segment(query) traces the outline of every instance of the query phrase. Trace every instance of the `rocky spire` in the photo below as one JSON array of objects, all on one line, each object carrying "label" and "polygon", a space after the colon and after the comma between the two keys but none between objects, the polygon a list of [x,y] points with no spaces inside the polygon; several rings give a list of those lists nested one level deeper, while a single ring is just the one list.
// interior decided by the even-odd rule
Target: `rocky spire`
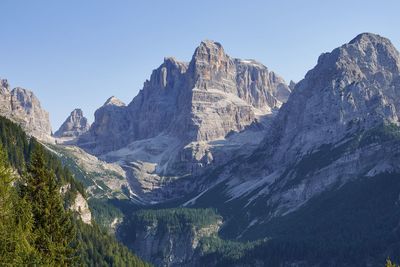
[{"label": "rocky spire", "polygon": [[233,61],[225,52],[221,44],[210,40],[206,40],[201,42],[199,46],[196,49],[190,63],[188,72],[191,73],[192,77],[193,87],[201,89],[206,89],[210,88],[217,89],[224,91],[228,91],[234,86],[235,74],[235,66]]},{"label": "rocky spire", "polygon": [[290,80],[289,87],[291,91],[293,91],[296,85],[296,83],[292,80]]},{"label": "rocky spire", "polygon": [[65,121],[60,127],[58,131],[55,132],[54,136],[57,137],[76,137],[81,135],[89,130],[90,126],[87,120],[83,115],[83,113],[81,109],[74,109]]},{"label": "rocky spire", "polygon": [[9,87],[8,80],[4,79],[0,79],[0,90],[9,90]]}]

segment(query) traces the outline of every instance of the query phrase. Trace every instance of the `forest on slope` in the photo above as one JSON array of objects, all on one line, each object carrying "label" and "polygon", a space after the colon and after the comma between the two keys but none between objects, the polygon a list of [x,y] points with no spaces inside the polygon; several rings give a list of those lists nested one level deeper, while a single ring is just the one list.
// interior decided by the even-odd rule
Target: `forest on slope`
[{"label": "forest on slope", "polygon": [[[78,192],[85,196],[83,186],[75,180],[70,171],[62,165],[59,159],[35,139],[27,136],[25,132],[17,125],[5,118],[0,117],[0,222],[0,257],[2,264],[11,265],[82,266],[151,266],[144,262],[100,228],[93,221],[91,225],[84,224],[69,208]],[[65,194],[61,194],[60,187],[69,184],[70,188]]]}]

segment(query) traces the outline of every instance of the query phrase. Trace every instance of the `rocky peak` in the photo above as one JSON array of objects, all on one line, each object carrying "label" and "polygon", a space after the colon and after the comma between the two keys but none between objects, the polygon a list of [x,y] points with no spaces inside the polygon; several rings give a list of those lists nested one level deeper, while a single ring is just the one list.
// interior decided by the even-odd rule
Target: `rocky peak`
[{"label": "rocky peak", "polygon": [[236,75],[237,93],[239,97],[249,103],[253,106],[269,114],[272,110],[280,107],[282,103],[286,102],[291,91],[282,77],[271,71],[269,71],[267,67],[260,63],[254,60],[248,60],[234,59],[236,71]]},{"label": "rocky peak", "polygon": [[181,80],[184,73],[186,72],[188,65],[187,63],[181,62],[172,57],[164,57],[164,63],[160,65],[157,69],[153,70],[149,81],[148,79],[144,84],[144,88],[142,89],[150,88],[150,90],[162,89],[169,88],[174,88],[177,84]]},{"label": "rocky peak", "polygon": [[0,79],[0,90],[9,90],[9,87],[8,80],[4,79]]},{"label": "rocky peak", "polygon": [[75,109],[72,111],[70,116],[73,118],[83,118],[83,113],[82,109],[78,108],[76,109]]},{"label": "rocky peak", "polygon": [[218,89],[224,91],[229,91],[234,84],[233,82],[235,78],[235,69],[234,64],[230,57],[225,52],[221,44],[217,42],[207,40],[202,42],[196,49],[190,63],[188,72],[192,74],[193,87],[200,89]]},{"label": "rocky peak", "polygon": [[105,103],[104,102],[103,106],[117,106],[122,107],[120,106],[125,106],[125,103],[120,100],[114,96],[111,96],[111,97],[107,99]]},{"label": "rocky peak", "polygon": [[291,91],[293,91],[296,85],[296,84],[292,79],[289,84],[289,87]]},{"label": "rocky peak", "polygon": [[320,56],[317,64],[295,87],[288,100],[271,123],[262,145],[246,163],[240,162],[240,166],[245,166],[239,171],[233,167],[234,171],[245,177],[259,177],[260,181],[266,179],[275,181],[261,190],[266,197],[262,199],[264,205],[270,206],[273,214],[286,214],[293,211],[303,205],[311,198],[329,189],[336,188],[351,180],[384,172],[394,172],[399,165],[397,155],[399,153],[398,142],[390,138],[381,138],[381,132],[375,136],[375,132],[386,131],[395,124],[399,124],[400,108],[400,87],[399,54],[388,39],[368,33],[359,35],[348,43]]},{"label": "rocky peak", "polygon": [[[400,57],[398,52],[389,40],[376,34],[364,33],[356,37],[347,44],[345,44],[329,53],[324,53],[319,57],[317,66],[306,75],[306,79],[318,80],[322,72],[327,79],[328,75],[330,79],[340,80],[340,83],[357,82],[361,82],[367,80],[376,79],[376,82],[381,83],[385,81],[392,80],[391,74],[399,73],[400,65]],[[325,86],[321,80],[321,86]]]},{"label": "rocky peak", "polygon": [[80,109],[74,109],[65,121],[60,127],[58,131],[55,132],[54,136],[59,137],[76,137],[81,135],[89,130],[90,126],[87,120],[88,119],[83,116],[83,111]]},{"label": "rocky peak", "polygon": [[224,49],[220,43],[212,41],[213,40],[205,40],[200,43],[200,44],[195,50],[192,60],[199,61],[203,60],[210,63],[214,60],[218,60],[228,56],[225,53]]},{"label": "rocky peak", "polygon": [[11,90],[7,80],[1,78],[0,83],[0,115],[8,118],[21,125],[28,134],[32,135],[41,140],[50,141],[51,137],[51,127],[48,112],[42,108],[39,100],[32,92],[26,89],[18,87]]},{"label": "rocky peak", "polygon": [[181,73],[182,73],[186,72],[188,65],[188,63],[187,62],[183,62],[179,61],[174,57],[165,57],[164,59],[164,63],[160,66],[165,67],[168,69],[174,68],[179,69]]},{"label": "rocky peak", "polygon": [[104,109],[109,101],[95,113],[95,120],[90,131],[93,140],[85,140],[85,144],[94,144],[96,148],[94,153],[102,153],[128,144],[134,141],[156,137],[161,134],[177,137],[183,142],[198,141],[208,141],[223,138],[231,131],[240,131],[255,121],[257,116],[268,114],[285,102],[290,92],[284,80],[273,72],[269,71],[264,65],[253,60],[240,60],[229,57],[225,52],[221,44],[211,41],[203,41],[196,49],[190,63],[181,62],[172,57],[164,58],[164,62],[152,72],[150,79],[145,82],[143,88],[127,107],[121,106]]},{"label": "rocky peak", "polygon": [[104,151],[111,151],[121,147],[122,145],[126,145],[126,137],[124,137],[129,126],[129,122],[126,105],[116,97],[112,96],[102,106],[96,110],[94,115],[95,119],[89,130],[84,134],[80,135],[77,141],[78,145],[94,154],[99,154]]},{"label": "rocky peak", "polygon": [[400,63],[399,54],[389,40],[374,34],[367,33],[359,35],[354,39],[329,53],[321,55],[316,66],[308,72],[304,79],[297,84],[287,103],[280,111],[275,121],[275,129],[278,134],[280,142],[279,152],[273,152],[278,161],[288,162],[325,144],[329,144],[338,142],[347,136],[351,136],[356,131],[367,130],[387,122],[398,124],[400,113],[400,74],[399,69]]}]

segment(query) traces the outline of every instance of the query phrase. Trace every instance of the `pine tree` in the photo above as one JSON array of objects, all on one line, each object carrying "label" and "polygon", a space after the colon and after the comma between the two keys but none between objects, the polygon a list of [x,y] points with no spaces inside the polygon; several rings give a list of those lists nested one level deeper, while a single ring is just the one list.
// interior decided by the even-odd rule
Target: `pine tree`
[{"label": "pine tree", "polygon": [[41,256],[41,263],[60,266],[66,266],[72,264],[75,259],[75,250],[72,246],[76,236],[72,221],[72,215],[68,212],[64,210],[60,193],[54,173],[48,170],[45,163],[43,148],[37,145],[32,152],[30,163],[28,167],[28,172],[25,176],[25,186],[22,191],[23,195],[32,205],[32,212],[34,221],[33,226],[33,232],[35,237],[34,246]]},{"label": "pine tree", "polygon": [[14,180],[14,175],[12,170],[9,166],[4,151],[0,145],[0,226],[0,257],[2,264],[15,265],[23,265],[28,259],[31,261],[35,259],[34,250],[30,245],[31,237],[32,216],[30,212],[29,203],[25,203],[24,200],[20,199],[17,194],[16,189],[13,185]]}]

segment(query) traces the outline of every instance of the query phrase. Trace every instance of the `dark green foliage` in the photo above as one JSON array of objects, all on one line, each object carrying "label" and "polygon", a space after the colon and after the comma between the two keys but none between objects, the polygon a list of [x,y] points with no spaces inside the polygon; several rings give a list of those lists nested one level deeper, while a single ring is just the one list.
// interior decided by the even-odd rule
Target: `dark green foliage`
[{"label": "dark green foliage", "polygon": [[128,217],[126,217],[123,223],[118,229],[118,236],[120,240],[126,244],[132,244],[135,240],[136,232],[143,232],[148,226],[157,227],[157,235],[161,236],[167,233],[174,234],[180,234],[192,232],[194,228],[199,229],[217,223],[222,220],[222,217],[217,214],[213,209],[201,209],[179,208],[175,208],[171,209],[163,209],[151,210],[153,209],[134,211],[132,215]]},{"label": "dark green foliage", "polygon": [[210,237],[206,237],[200,240],[200,245],[199,247],[203,255],[200,260],[201,264],[205,266],[211,265],[213,263],[227,261],[231,261],[231,262],[240,260],[245,254],[252,250],[256,246],[260,245],[264,241],[242,242],[228,240],[224,240],[216,236],[212,236]]},{"label": "dark green foliage", "polygon": [[[38,142],[35,138],[29,138],[20,126],[3,117],[0,116],[0,143],[5,151],[11,166],[21,174],[25,173],[33,150],[38,147],[44,146]],[[57,156],[45,149],[43,151],[43,156],[47,167],[53,171],[60,185],[70,184],[71,188],[70,192],[79,192],[83,195],[85,195],[85,191],[82,184],[76,181],[69,169],[63,166]],[[74,195],[69,197],[73,199]]]},{"label": "dark green foliage", "polygon": [[27,200],[31,205],[31,211],[33,219],[32,232],[35,237],[33,245],[40,256],[40,263],[44,264],[62,266],[67,266],[74,263],[75,250],[72,245],[76,237],[74,226],[72,222],[72,214],[64,209],[59,187],[57,183],[55,175],[48,167],[45,162],[43,148],[36,145],[31,152],[27,174],[24,175],[22,184],[20,185],[21,197]]},{"label": "dark green foliage", "polygon": [[[382,266],[387,256],[399,263],[400,239],[399,225],[400,217],[399,207],[400,183],[400,173],[388,173],[373,177],[354,177],[354,181],[343,186],[339,185],[331,191],[324,193],[308,202],[304,207],[289,215],[269,221],[266,215],[275,208],[266,206],[269,195],[262,197],[243,208],[248,202],[248,198],[244,197],[226,203],[214,201],[213,196],[220,196],[225,189],[223,184],[215,187],[196,200],[196,206],[201,207],[213,206],[218,208],[218,212],[223,215],[226,221],[220,233],[223,237],[228,238],[236,237],[241,233],[241,240],[254,240],[259,238],[268,237],[268,241],[262,242],[243,253],[239,253],[240,257],[227,257],[228,252],[218,245],[214,252],[205,254],[202,260],[202,265],[213,266],[255,266],[283,266],[295,262],[300,266],[369,266]],[[326,145],[303,159],[296,166],[292,166],[283,176],[291,175],[293,179],[288,181],[285,188],[290,188],[310,176],[317,170],[330,164],[344,154],[350,152],[370,146],[380,145],[389,152],[388,158],[397,160],[399,156],[400,138],[400,128],[392,124],[384,124],[376,128],[349,136],[339,146]],[[243,231],[254,218],[264,222]]]},{"label": "dark green foliage", "polygon": [[78,221],[79,240],[81,245],[79,249],[79,256],[80,254],[83,266],[94,266],[98,267],[107,266],[128,266],[126,267],[135,266],[139,267],[142,266],[152,266],[144,262],[130,252],[128,248],[118,243],[116,239],[112,237],[102,230],[96,225],[90,226]]},{"label": "dark green foliage", "polygon": [[14,167],[19,170],[24,170],[27,161],[27,157],[29,154],[29,143],[28,138],[24,131],[20,127],[4,117],[0,117],[0,142],[8,158],[8,162]]},{"label": "dark green foliage", "polygon": [[244,253],[239,253],[240,257],[227,257],[227,252],[220,248],[211,253],[206,254],[202,259],[204,264],[217,263],[216,266],[231,266],[235,264],[239,265],[250,266],[258,264],[269,266],[281,266],[289,262],[298,262],[308,266],[316,265],[321,266],[381,266],[389,256],[394,261],[400,261],[399,255],[400,247],[400,233],[399,229],[400,213],[398,198],[400,193],[400,174],[382,174],[375,177],[358,179],[341,187],[325,193],[313,199],[306,205],[297,211],[283,217],[276,218],[270,222],[259,226],[252,230],[259,236],[270,236],[269,240],[255,245],[252,249],[244,250]]},{"label": "dark green foliage", "polygon": [[24,199],[20,199],[15,188],[12,184],[16,180],[12,170],[8,164],[4,151],[0,146],[0,230],[0,258],[2,264],[13,266],[22,265],[28,261],[35,262],[38,258],[31,244],[33,240],[33,236],[31,232],[33,221],[30,211],[30,204]]},{"label": "dark green foliage", "polygon": [[134,223],[135,227],[144,227],[147,225],[151,225],[155,224],[158,225],[158,230],[163,232],[170,230],[181,231],[187,227],[194,227],[201,228],[213,224],[217,223],[218,220],[221,220],[221,217],[215,213],[214,209],[200,209],[178,208],[173,209],[147,210],[141,210],[135,213],[132,218],[132,222]]},{"label": "dark green foliage", "polygon": [[[84,224],[77,219],[73,219],[72,214],[67,209],[79,191],[85,197],[85,192],[82,184],[76,181],[70,171],[62,165],[58,158],[41,144],[33,138],[28,138],[21,128],[7,119],[0,117],[0,265],[23,266],[148,266],[113,238],[100,231],[97,226],[92,227]],[[69,184],[69,189],[60,196],[60,186]],[[15,169],[18,173],[18,178],[14,173]]]},{"label": "dark green foliage", "polygon": [[92,214],[94,217],[97,224],[102,228],[108,230],[109,226],[113,222],[115,218],[122,218],[123,216],[122,212],[114,206],[113,205],[109,203],[108,199],[102,199],[92,198],[88,200],[88,201]]},{"label": "dark green foliage", "polygon": [[[75,193],[80,192],[83,196],[87,196],[86,195],[83,185],[75,179],[70,170],[66,167],[64,167],[59,159],[56,155],[45,149],[43,149],[43,153],[45,163],[47,167],[52,170],[57,178],[59,184],[62,185],[69,184],[71,188],[70,192]],[[30,154],[27,157],[29,161],[33,151],[38,147],[43,148],[43,145],[38,142],[35,138],[31,138],[29,145],[29,150]],[[69,197],[74,200],[75,194]],[[66,197],[68,201],[68,194]]]}]

